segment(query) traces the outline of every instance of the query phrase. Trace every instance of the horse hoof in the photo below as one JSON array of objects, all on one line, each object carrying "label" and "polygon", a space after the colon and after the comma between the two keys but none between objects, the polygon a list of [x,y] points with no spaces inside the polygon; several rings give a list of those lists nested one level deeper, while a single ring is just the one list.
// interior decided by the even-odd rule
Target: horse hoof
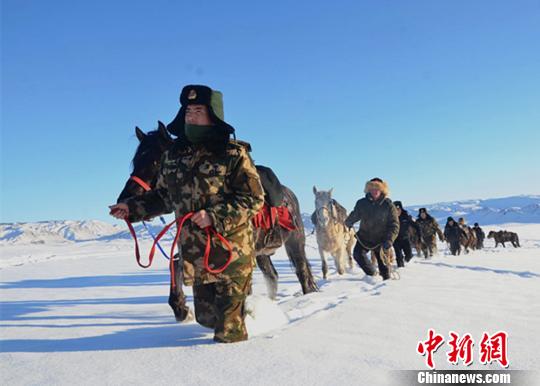
[{"label": "horse hoof", "polygon": [[193,312],[188,307],[187,313],[183,312],[175,312],[175,318],[178,323],[187,323],[193,321],[195,318]]}]

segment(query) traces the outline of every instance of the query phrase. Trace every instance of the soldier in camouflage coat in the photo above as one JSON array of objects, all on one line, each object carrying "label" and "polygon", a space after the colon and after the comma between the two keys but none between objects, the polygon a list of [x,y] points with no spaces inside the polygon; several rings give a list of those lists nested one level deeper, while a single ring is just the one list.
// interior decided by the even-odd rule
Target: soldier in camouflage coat
[{"label": "soldier in camouflage coat", "polygon": [[424,242],[423,246],[423,250],[425,257],[432,257],[437,251],[436,236],[437,234],[441,242],[445,240],[444,235],[439,226],[437,222],[432,216],[428,214],[426,208],[420,208],[419,211],[418,217],[416,222],[419,226],[422,232]]},{"label": "soldier in camouflage coat", "polygon": [[[205,86],[186,86],[182,91],[180,99],[182,106],[177,116],[168,126],[168,130],[178,138],[172,148],[164,153],[155,188],[141,196],[129,197],[116,212],[116,217],[126,216],[133,222],[173,212],[178,219],[190,212],[196,212],[192,220],[185,223],[178,243],[183,269],[183,280],[185,285],[193,286],[196,320],[202,325],[215,330],[214,340],[220,342],[235,342],[248,339],[245,324],[245,300],[251,289],[252,272],[255,262],[255,250],[251,218],[263,207],[264,195],[258,174],[250,156],[248,144],[229,139],[234,129],[223,120],[222,94]],[[225,237],[233,247],[233,258],[231,263],[222,273],[214,274],[205,269],[203,259],[207,236],[204,229],[209,225]],[[209,265],[212,270],[224,265],[229,255],[228,251],[217,239],[213,237]]]}]

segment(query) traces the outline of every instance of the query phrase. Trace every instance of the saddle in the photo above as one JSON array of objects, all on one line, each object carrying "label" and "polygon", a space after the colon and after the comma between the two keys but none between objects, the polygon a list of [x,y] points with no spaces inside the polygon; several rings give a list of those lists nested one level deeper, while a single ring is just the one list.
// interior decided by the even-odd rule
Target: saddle
[{"label": "saddle", "polygon": [[288,208],[285,204],[284,197],[284,189],[276,175],[270,168],[260,165],[255,165],[259,175],[264,192],[265,203],[263,207],[253,219],[253,223],[256,228],[261,228],[268,232],[277,225],[287,230],[294,230],[295,228],[292,216]]}]

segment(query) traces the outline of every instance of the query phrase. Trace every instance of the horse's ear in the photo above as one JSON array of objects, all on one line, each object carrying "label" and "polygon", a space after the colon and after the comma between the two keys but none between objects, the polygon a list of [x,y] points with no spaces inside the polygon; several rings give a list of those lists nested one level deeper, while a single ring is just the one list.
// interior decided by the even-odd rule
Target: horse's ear
[{"label": "horse's ear", "polygon": [[172,139],[171,138],[164,123],[158,120],[158,130],[162,137],[168,140]]},{"label": "horse's ear", "polygon": [[146,134],[137,126],[136,126],[135,130],[137,138],[141,141],[145,138]]},{"label": "horse's ear", "polygon": [[316,194],[317,194],[317,190],[316,186],[313,186],[313,193]]}]

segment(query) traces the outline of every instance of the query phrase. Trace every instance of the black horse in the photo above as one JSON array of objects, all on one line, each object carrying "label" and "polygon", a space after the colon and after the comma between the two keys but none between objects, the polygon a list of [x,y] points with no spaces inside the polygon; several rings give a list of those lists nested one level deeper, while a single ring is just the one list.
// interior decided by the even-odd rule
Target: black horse
[{"label": "black horse", "polygon": [[[288,230],[278,226],[268,231],[255,227],[256,261],[266,280],[270,297],[274,299],[277,293],[278,274],[270,258],[278,248],[284,245],[288,256],[295,269],[304,294],[313,292],[318,290],[305,251],[305,234],[298,200],[292,191],[284,186],[284,204],[290,211],[295,229]],[[139,143],[132,162],[132,176],[136,176],[151,187],[155,185],[162,155],[174,142],[163,123],[158,122],[158,129],[145,133],[136,126],[135,130]],[[181,285],[177,285],[174,289],[171,285],[169,300],[169,304],[173,310],[178,321],[184,320],[188,314],[189,310],[185,303],[185,296]],[[126,183],[117,200],[118,202],[129,197],[143,194],[145,190],[141,185],[130,178]],[[175,263],[176,283],[182,283],[182,268]]]}]

